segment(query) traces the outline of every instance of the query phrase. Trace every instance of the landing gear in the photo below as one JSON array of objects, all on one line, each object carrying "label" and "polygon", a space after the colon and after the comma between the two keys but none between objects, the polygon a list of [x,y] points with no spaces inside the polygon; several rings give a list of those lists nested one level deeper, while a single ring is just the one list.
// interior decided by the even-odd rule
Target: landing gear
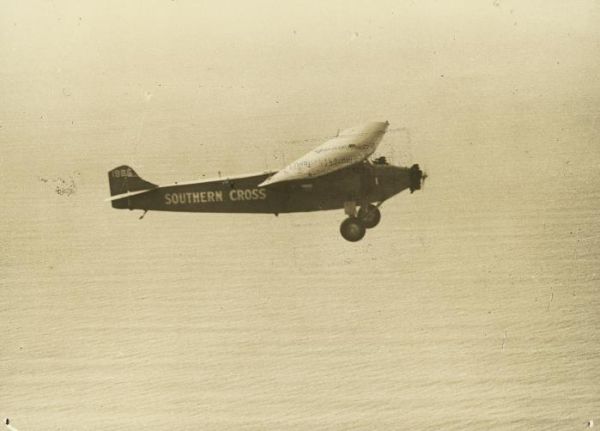
[{"label": "landing gear", "polygon": [[364,236],[366,232],[366,228],[361,220],[355,217],[349,217],[342,222],[340,229],[341,234],[347,241],[354,242],[361,240]]},{"label": "landing gear", "polygon": [[373,228],[378,225],[381,219],[381,214],[377,206],[370,204],[369,203],[366,207],[364,206],[361,207],[358,213],[358,218],[361,220],[364,227],[368,229]]},{"label": "landing gear", "polygon": [[366,230],[377,226],[381,219],[381,214],[378,207],[383,202],[380,202],[376,205],[366,203],[362,205],[358,211],[356,211],[356,202],[352,201],[344,202],[344,210],[348,218],[341,223],[340,231],[344,239],[353,242],[359,241],[364,237]]}]

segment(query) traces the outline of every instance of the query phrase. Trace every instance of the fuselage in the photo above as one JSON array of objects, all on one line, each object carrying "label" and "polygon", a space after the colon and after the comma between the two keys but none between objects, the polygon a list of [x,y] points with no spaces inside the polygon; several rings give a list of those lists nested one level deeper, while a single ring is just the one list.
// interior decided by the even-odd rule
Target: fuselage
[{"label": "fuselage", "polygon": [[386,164],[373,164],[369,162],[364,162],[315,178],[277,183],[269,186],[258,186],[275,173],[271,172],[240,177],[160,186],[144,193],[112,201],[114,208],[162,211],[228,213],[283,213],[317,211],[343,208],[345,203],[351,201],[361,203],[383,202],[392,196],[415,185],[410,169]]}]

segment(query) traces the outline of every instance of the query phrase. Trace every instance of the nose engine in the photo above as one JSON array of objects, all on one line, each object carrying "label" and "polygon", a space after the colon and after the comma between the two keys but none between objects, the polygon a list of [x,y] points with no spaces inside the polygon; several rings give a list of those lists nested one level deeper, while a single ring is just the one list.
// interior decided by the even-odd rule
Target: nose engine
[{"label": "nose engine", "polygon": [[424,181],[426,176],[420,168],[418,164],[411,165],[409,172],[409,180],[410,182],[409,187],[411,194],[416,190],[420,190]]}]

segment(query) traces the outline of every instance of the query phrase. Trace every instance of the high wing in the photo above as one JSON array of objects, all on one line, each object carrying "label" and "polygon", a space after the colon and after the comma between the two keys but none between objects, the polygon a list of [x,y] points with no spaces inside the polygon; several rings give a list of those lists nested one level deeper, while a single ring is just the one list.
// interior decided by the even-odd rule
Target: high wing
[{"label": "high wing", "polygon": [[261,187],[287,181],[318,177],[341,169],[362,161],[373,154],[386,131],[389,123],[385,122],[372,122],[356,127],[350,128],[340,132],[336,137],[326,142],[290,164],[262,182],[259,186]]}]

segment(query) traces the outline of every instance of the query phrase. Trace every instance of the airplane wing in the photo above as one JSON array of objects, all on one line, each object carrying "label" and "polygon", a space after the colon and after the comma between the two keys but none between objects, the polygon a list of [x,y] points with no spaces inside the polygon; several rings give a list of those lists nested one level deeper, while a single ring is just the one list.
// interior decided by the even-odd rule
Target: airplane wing
[{"label": "airplane wing", "polygon": [[326,142],[300,158],[296,160],[261,183],[260,187],[266,186],[281,182],[318,177],[341,169],[362,161],[373,154],[386,131],[389,123],[385,122],[372,122],[342,131],[334,138]]}]

